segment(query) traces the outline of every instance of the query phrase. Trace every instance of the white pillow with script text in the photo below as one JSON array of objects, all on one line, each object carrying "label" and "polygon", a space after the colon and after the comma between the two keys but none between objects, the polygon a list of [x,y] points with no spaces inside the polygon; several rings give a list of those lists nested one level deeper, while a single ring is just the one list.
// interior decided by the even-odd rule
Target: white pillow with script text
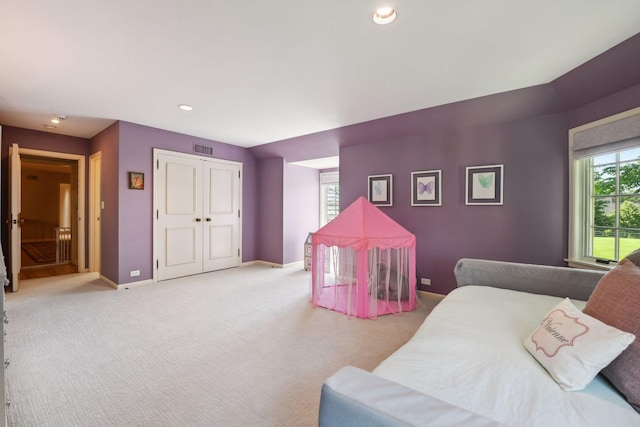
[{"label": "white pillow with script text", "polygon": [[541,321],[539,326],[524,342],[524,346],[548,372],[551,376],[560,386],[564,391],[575,391],[584,389],[602,369],[610,363],[635,340],[634,335],[609,326],[597,319],[583,313],[566,298],[550,311]]}]

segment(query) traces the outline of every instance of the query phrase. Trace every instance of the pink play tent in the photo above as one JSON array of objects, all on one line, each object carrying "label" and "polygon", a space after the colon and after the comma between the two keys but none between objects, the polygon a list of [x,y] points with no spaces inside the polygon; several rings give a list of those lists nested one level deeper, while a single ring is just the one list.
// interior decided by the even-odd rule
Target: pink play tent
[{"label": "pink play tent", "polygon": [[379,315],[415,310],[416,303],[415,246],[415,236],[398,224],[361,196],[328,224],[312,235],[312,304],[344,313],[351,317],[366,318],[374,318]]}]

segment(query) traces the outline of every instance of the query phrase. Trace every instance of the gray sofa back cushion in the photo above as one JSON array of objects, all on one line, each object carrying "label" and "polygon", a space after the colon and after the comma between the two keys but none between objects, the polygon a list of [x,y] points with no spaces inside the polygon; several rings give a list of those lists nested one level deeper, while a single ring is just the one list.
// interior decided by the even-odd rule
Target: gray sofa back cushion
[{"label": "gray sofa back cushion", "polygon": [[505,262],[463,258],[457,262],[454,272],[458,287],[471,285],[482,286],[488,286],[505,289],[509,289],[537,294],[542,294],[587,301],[600,279],[604,276],[605,272],[570,268]]}]

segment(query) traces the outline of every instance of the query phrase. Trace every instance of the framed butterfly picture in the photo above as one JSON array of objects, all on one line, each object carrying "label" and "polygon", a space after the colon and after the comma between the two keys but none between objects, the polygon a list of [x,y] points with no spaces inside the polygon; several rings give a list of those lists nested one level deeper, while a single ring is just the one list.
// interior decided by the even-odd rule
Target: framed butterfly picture
[{"label": "framed butterfly picture", "polygon": [[441,206],[441,182],[442,170],[431,170],[429,171],[419,171],[411,173],[411,206]]},{"label": "framed butterfly picture", "polygon": [[381,175],[368,176],[368,199],[373,205],[380,206],[392,206],[393,202],[392,191],[393,193],[393,178],[392,174],[387,174]]},{"label": "framed butterfly picture", "polygon": [[486,166],[466,167],[466,205],[503,205],[503,176],[504,165],[490,165]]}]

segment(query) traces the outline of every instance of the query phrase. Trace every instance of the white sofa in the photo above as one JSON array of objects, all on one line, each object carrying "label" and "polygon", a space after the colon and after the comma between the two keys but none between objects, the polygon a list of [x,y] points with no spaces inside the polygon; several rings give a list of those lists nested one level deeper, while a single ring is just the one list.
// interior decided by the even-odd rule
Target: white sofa
[{"label": "white sofa", "polygon": [[319,426],[491,426],[500,425],[525,426],[640,426],[640,416],[600,374],[583,391],[565,392],[523,346],[523,342],[539,325],[546,313],[566,296],[581,309],[603,274],[595,271],[480,260],[462,259],[456,265],[455,272],[458,288],[449,294],[430,314],[411,340],[383,362],[371,373],[352,367],[345,367],[324,382],[322,390],[319,419]]}]

